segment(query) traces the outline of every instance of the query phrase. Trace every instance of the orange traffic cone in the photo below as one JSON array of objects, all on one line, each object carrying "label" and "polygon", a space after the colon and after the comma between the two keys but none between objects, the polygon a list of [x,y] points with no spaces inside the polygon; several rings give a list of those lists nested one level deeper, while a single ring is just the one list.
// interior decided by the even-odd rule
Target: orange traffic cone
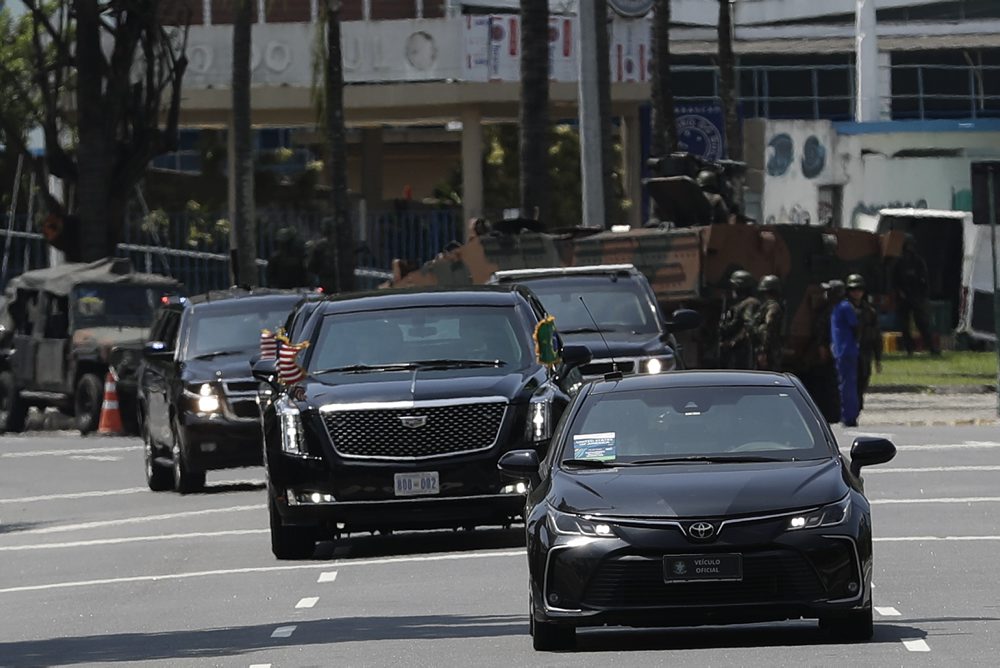
[{"label": "orange traffic cone", "polygon": [[108,435],[121,435],[125,433],[119,408],[116,386],[116,380],[110,370],[107,374],[105,382],[105,389],[100,418],[98,433]]}]

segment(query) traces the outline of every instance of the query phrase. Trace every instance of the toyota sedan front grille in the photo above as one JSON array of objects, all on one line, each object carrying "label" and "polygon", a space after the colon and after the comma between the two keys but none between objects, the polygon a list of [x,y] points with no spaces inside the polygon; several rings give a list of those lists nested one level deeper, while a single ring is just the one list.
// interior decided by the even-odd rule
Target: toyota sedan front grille
[{"label": "toyota sedan front grille", "polygon": [[505,401],[482,403],[414,405],[410,407],[372,407],[344,410],[334,406],[323,411],[323,420],[336,452],[344,457],[404,460],[430,458],[486,450],[496,443],[507,406]]}]

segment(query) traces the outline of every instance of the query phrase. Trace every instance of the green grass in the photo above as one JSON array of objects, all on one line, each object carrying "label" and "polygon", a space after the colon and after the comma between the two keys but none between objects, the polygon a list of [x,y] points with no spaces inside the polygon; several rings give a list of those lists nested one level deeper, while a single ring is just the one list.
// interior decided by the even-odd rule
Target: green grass
[{"label": "green grass", "polygon": [[919,354],[909,357],[904,354],[888,354],[883,356],[883,370],[881,374],[873,373],[871,385],[995,385],[997,375],[997,355],[992,352],[960,352],[944,351],[940,357],[932,357],[925,354]]}]

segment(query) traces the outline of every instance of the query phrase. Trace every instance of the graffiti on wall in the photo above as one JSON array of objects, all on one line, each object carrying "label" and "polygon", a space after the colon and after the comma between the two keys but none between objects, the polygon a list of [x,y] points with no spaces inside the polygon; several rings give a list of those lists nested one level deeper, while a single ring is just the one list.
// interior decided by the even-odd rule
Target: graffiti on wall
[{"label": "graffiti on wall", "polygon": [[795,204],[788,208],[781,206],[777,215],[769,215],[765,221],[767,225],[783,224],[800,225],[807,225],[811,224],[812,220],[811,214],[806,208],[799,204]]},{"label": "graffiti on wall", "polygon": [[826,148],[822,143],[820,139],[814,135],[810,135],[807,139],[804,145],[800,164],[803,176],[809,179],[814,179],[822,173],[826,165]]},{"label": "graffiti on wall", "polygon": [[[768,153],[766,167],[768,175],[774,177],[780,177],[786,175],[795,161],[796,155],[796,148],[794,139],[787,133],[782,132],[772,137],[768,144]],[[815,179],[822,173],[826,166],[827,149],[817,135],[813,134],[808,136],[803,144],[800,160],[801,175],[808,179]]]}]

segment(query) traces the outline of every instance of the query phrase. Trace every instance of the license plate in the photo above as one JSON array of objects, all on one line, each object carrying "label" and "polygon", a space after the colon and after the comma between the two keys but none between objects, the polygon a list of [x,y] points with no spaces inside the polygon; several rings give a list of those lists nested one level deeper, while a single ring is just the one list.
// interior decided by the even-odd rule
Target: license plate
[{"label": "license plate", "polygon": [[437,471],[432,472],[400,473],[394,475],[394,487],[396,496],[434,495],[439,493],[439,475]]},{"label": "license plate", "polygon": [[665,555],[663,561],[664,581],[670,583],[724,581],[741,581],[743,576],[742,567],[742,554],[702,554],[700,555]]}]

